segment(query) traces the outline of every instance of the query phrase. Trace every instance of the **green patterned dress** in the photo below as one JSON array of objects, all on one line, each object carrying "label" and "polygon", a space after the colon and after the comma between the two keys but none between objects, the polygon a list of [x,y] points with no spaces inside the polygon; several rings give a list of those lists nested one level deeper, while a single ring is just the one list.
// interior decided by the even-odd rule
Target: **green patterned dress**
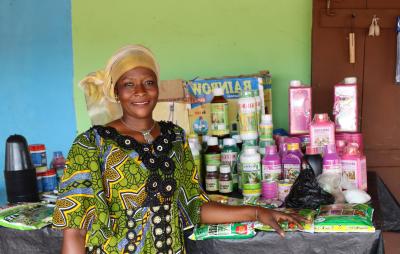
[{"label": "green patterned dress", "polygon": [[200,206],[208,200],[199,186],[197,173],[188,143],[185,141],[183,129],[169,122],[159,122],[162,134],[150,145],[144,145],[137,142],[131,137],[122,135],[111,127],[95,126],[76,138],[68,155],[66,169],[60,184],[60,196],[56,203],[53,219],[53,226],[59,229],[70,228],[87,229],[86,245],[88,253],[185,253],[183,234],[184,229],[192,227],[200,221]]}]

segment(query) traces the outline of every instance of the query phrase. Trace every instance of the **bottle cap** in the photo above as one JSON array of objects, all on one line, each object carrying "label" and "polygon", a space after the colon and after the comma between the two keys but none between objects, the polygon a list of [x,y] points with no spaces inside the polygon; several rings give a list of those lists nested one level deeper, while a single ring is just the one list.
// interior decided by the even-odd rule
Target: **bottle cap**
[{"label": "bottle cap", "polygon": [[223,146],[232,146],[236,145],[236,143],[235,139],[231,138],[227,138],[223,139]]},{"label": "bottle cap", "polygon": [[244,146],[244,153],[251,154],[256,154],[258,150],[258,147],[256,146]]},{"label": "bottle cap", "polygon": [[327,113],[323,113],[321,114],[315,114],[314,116],[314,120],[318,122],[320,122],[329,121],[329,117]]},{"label": "bottle cap", "polygon": [[264,114],[266,115],[262,115],[262,123],[272,124],[272,115],[270,114]]},{"label": "bottle cap", "polygon": [[357,82],[357,78],[355,77],[345,77],[343,82],[345,83],[343,84],[356,84]]},{"label": "bottle cap", "polygon": [[269,145],[271,146],[267,146],[265,149],[265,154],[268,155],[276,154],[277,153],[277,149],[276,145]]},{"label": "bottle cap", "polygon": [[230,166],[228,165],[223,164],[221,165],[220,166],[220,173],[227,174],[225,173],[230,173],[231,171]]},{"label": "bottle cap", "polygon": [[30,151],[32,152],[45,150],[46,149],[44,144],[33,144],[28,146],[29,150]]},{"label": "bottle cap", "polygon": [[290,87],[297,87],[301,86],[301,81],[299,80],[291,80],[290,83]]},{"label": "bottle cap", "polygon": [[242,139],[241,139],[240,135],[234,135],[231,137],[235,140],[236,144],[242,143]]},{"label": "bottle cap", "polygon": [[209,137],[207,141],[207,145],[210,146],[214,146],[218,145],[218,138],[216,137]]},{"label": "bottle cap", "polygon": [[217,166],[215,165],[207,165],[206,167],[206,171],[209,172],[217,172]]},{"label": "bottle cap", "polygon": [[53,154],[53,156],[54,158],[63,157],[63,155],[61,151],[55,151]]},{"label": "bottle cap", "polygon": [[306,148],[306,154],[309,155],[314,155],[319,154],[319,149],[317,147],[313,147],[310,145],[309,144]]},{"label": "bottle cap", "polygon": [[214,88],[213,93],[214,96],[223,96],[224,94],[224,90],[222,88],[218,87],[216,88]]},{"label": "bottle cap", "polygon": [[299,150],[299,144],[297,143],[287,143],[287,150],[293,151],[295,150]]}]

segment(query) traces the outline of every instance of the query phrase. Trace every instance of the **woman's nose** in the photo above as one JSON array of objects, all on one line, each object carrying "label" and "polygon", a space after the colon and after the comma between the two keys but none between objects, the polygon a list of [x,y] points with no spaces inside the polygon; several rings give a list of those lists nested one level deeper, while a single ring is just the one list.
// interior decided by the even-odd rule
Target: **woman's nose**
[{"label": "woman's nose", "polygon": [[134,94],[137,95],[144,95],[146,92],[146,90],[142,84],[139,84],[135,86]]}]

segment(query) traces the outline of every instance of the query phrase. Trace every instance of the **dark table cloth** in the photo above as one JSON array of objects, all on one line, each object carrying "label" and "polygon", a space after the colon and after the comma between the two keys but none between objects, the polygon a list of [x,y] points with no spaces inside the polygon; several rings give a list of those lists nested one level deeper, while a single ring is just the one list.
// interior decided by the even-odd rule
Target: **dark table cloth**
[{"label": "dark table cloth", "polygon": [[[201,254],[227,253],[232,254],[259,253],[305,253],[309,254],[314,253],[347,253],[384,253],[382,231],[391,231],[400,232],[400,206],[380,178],[372,173],[368,173],[368,191],[372,197],[372,202],[375,209],[374,216],[374,224],[377,229],[375,233],[310,233],[296,232],[286,233],[286,237],[282,239],[278,234],[271,232],[258,232],[254,238],[241,240],[216,240],[194,241],[187,240],[186,244],[188,253]],[[13,254],[24,253],[35,254],[60,253],[62,238],[62,232],[46,228],[40,230],[28,231],[22,231],[0,227],[0,254]]]}]

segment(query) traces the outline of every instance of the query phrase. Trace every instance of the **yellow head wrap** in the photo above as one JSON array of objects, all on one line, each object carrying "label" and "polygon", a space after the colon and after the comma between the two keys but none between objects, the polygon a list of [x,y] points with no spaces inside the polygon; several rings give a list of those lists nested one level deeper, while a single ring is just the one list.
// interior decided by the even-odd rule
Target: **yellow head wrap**
[{"label": "yellow head wrap", "polygon": [[108,62],[108,63],[105,69],[105,73],[103,89],[105,97],[112,102],[116,102],[115,93],[115,87],[116,83],[121,76],[128,71],[134,68],[139,67],[145,67],[151,70],[155,73],[157,77],[157,81],[159,81],[159,67],[152,52],[144,46],[138,45],[129,45],[122,48],[115,53]]},{"label": "yellow head wrap", "polygon": [[113,120],[118,119],[122,114],[121,106],[116,101],[114,89],[117,81],[125,72],[137,67],[145,67],[150,69],[157,75],[157,81],[159,81],[159,67],[152,52],[144,46],[138,45],[128,45],[118,50],[109,60],[105,70],[101,70],[89,74],[79,83],[85,94],[86,102],[89,115],[93,124],[105,124]]}]

